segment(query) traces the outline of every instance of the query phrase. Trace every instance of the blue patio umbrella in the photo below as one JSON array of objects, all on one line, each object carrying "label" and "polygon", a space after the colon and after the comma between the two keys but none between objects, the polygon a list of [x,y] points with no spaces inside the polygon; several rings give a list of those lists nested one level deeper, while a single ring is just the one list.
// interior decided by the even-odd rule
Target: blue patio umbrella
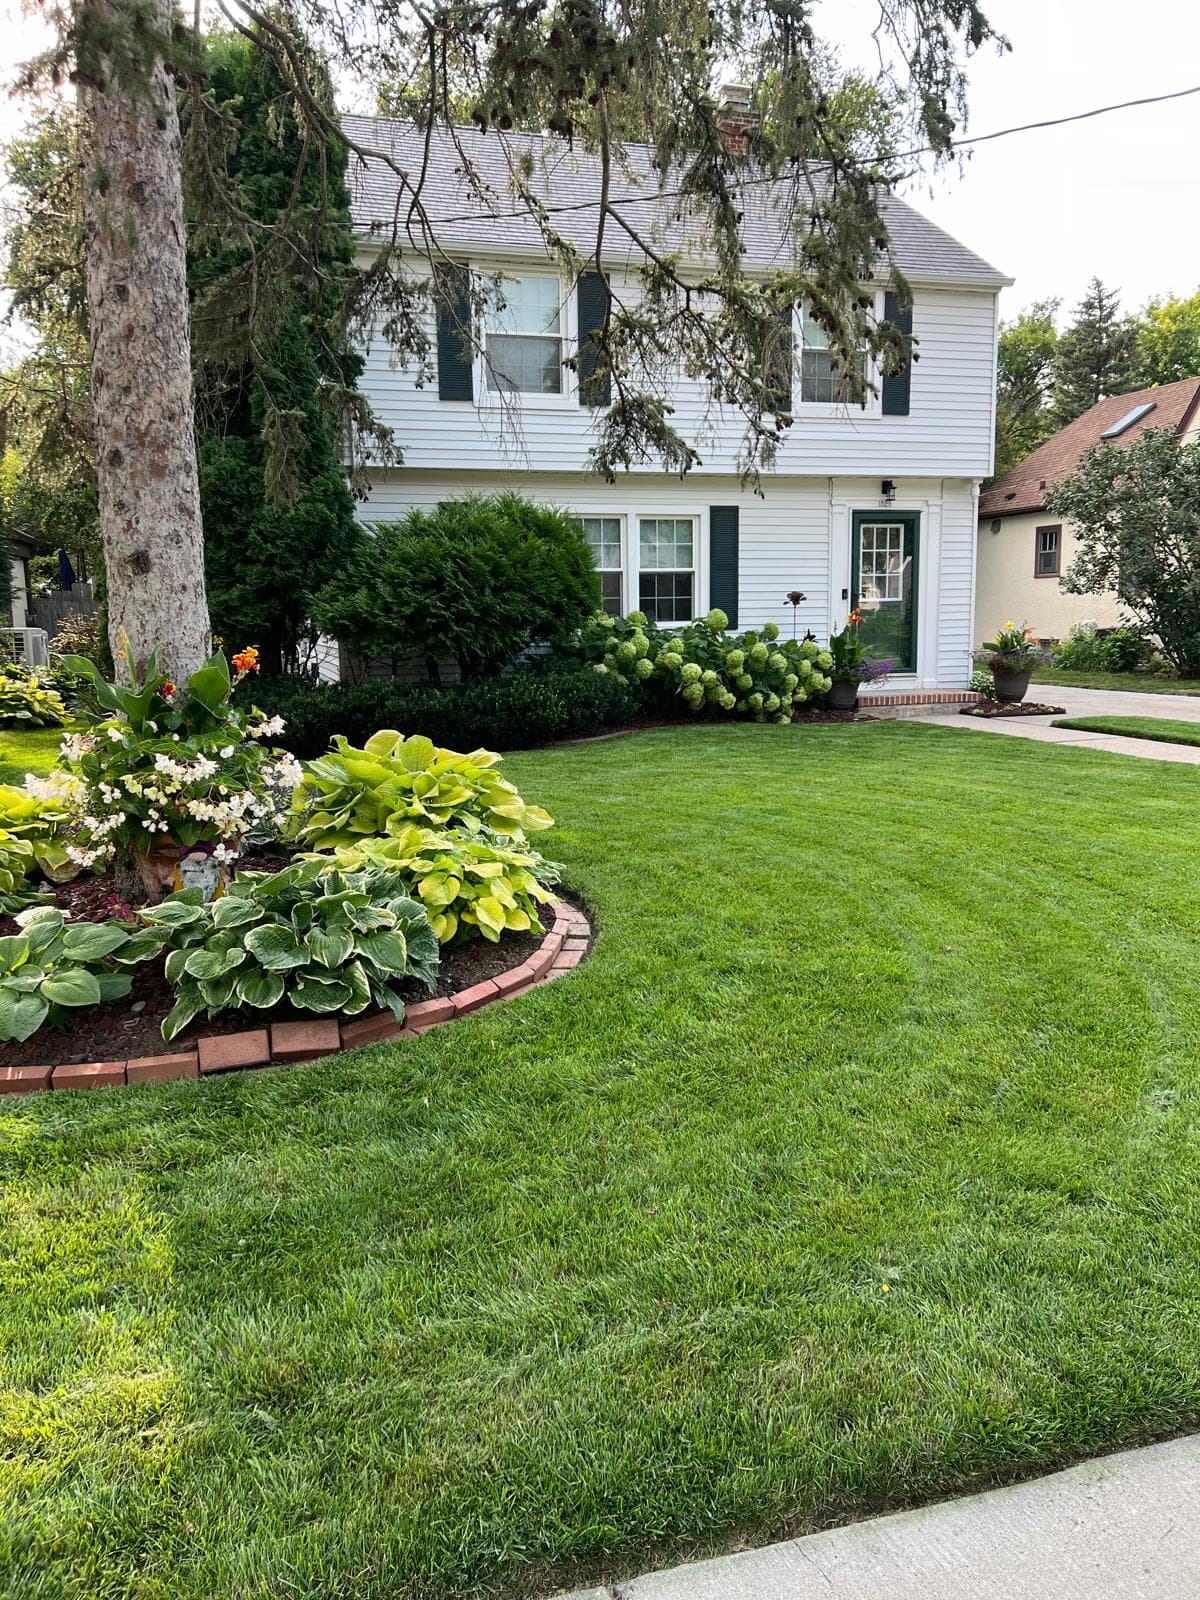
[{"label": "blue patio umbrella", "polygon": [[76,578],[68,553],[65,548],[60,548],[58,555],[58,574],[60,589],[67,592],[73,588]]}]

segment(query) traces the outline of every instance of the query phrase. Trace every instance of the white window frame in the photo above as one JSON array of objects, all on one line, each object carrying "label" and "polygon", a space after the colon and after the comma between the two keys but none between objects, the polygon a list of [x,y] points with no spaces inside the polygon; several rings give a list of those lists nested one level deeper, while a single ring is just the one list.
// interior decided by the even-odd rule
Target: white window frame
[{"label": "white window frame", "polygon": [[[643,574],[664,573],[690,573],[692,582],[691,617],[684,619],[666,619],[660,622],[651,616],[659,627],[683,627],[705,613],[700,610],[699,556],[703,531],[700,518],[696,514],[674,509],[659,511],[643,511],[638,514],[634,531],[636,565],[635,584],[630,593],[637,595],[637,609],[645,611],[641,598],[641,581]],[[687,568],[680,567],[642,568],[641,539],[642,522],[689,521],[692,525],[691,546],[691,565]]]},{"label": "white window frame", "polygon": [[[640,608],[640,522],[649,519],[690,519],[693,524],[693,618],[703,618],[709,608],[709,581],[708,560],[709,528],[707,503],[701,504],[683,497],[658,507],[646,505],[641,499],[606,500],[590,497],[570,502],[570,512],[577,517],[619,517],[622,525],[622,583],[624,614]],[[666,630],[685,627],[687,623],[661,623],[660,627]]]},{"label": "white window frame", "polygon": [[618,563],[617,567],[597,565],[597,571],[601,576],[616,573],[619,579],[618,615],[625,616],[630,608],[628,604],[629,591],[626,564],[626,517],[618,511],[579,511],[575,513],[582,523],[588,521],[608,521],[617,523]]},{"label": "white window frame", "polygon": [[[487,341],[492,330],[488,325],[488,312],[484,311],[480,333],[480,347],[475,360],[475,390],[479,409],[497,411],[509,408],[559,409],[565,405],[578,405],[577,377],[572,370],[560,364],[561,383],[559,392],[547,393],[515,390],[510,392],[493,389],[488,383]],[[527,263],[514,263],[495,267],[488,275],[500,277],[500,291],[504,292],[505,282],[525,278],[554,279],[559,285],[560,327],[560,363],[573,353],[577,340],[577,317],[576,298],[563,276],[552,269],[542,270]]]},{"label": "white window frame", "polygon": [[[867,394],[865,405],[861,406],[845,401],[805,401],[802,396],[802,357],[804,349],[803,328],[803,305],[797,304],[793,309],[793,365],[792,414],[820,417],[882,417],[882,372],[875,358],[866,358],[866,379],[875,386],[875,392]],[[874,315],[881,321],[884,313],[884,290],[864,290],[874,296]]]}]

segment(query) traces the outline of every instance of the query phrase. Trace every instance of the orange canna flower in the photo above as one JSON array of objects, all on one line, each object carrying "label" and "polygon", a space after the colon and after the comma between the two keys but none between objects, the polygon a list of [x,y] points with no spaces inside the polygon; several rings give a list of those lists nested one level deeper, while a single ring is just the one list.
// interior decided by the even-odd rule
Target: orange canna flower
[{"label": "orange canna flower", "polygon": [[248,646],[232,656],[232,664],[237,672],[241,674],[259,670],[258,656],[259,652],[252,646]]}]

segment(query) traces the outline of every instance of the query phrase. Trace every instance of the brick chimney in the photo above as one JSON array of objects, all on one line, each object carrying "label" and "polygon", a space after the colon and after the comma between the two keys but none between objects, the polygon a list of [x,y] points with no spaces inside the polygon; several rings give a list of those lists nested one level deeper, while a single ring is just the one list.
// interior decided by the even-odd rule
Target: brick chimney
[{"label": "brick chimney", "polygon": [[727,148],[731,153],[740,154],[745,150],[745,135],[747,130],[757,126],[759,119],[758,113],[752,109],[750,87],[742,84],[724,84],[718,92],[718,125],[724,136]]}]

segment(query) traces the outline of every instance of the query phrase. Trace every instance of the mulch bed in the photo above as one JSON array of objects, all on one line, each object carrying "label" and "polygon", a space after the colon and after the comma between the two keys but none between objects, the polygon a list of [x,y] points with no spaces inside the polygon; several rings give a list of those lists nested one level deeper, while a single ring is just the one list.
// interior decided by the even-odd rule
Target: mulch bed
[{"label": "mulch bed", "polygon": [[[162,1040],[161,1023],[174,1003],[174,992],[162,974],[162,962],[144,963],[129,969],[133,980],[130,994],[120,1000],[78,1010],[64,1026],[44,1028],[27,1041],[0,1043],[0,1066],[57,1065],[183,1053],[195,1050],[196,1037],[237,1033],[269,1021],[313,1021],[316,1014],[283,1004],[264,1012],[246,1008],[224,1012],[211,1019],[202,1014],[168,1044]],[[449,996],[521,964],[540,947],[541,934],[507,934],[497,946],[481,938],[442,952],[434,995],[413,980],[397,983],[394,987],[410,1001]],[[116,892],[112,874],[87,875],[55,888],[55,901],[71,921],[107,921]],[[244,857],[240,870],[275,871],[287,865],[289,858],[278,853]],[[0,936],[19,932],[11,917],[0,918]]]},{"label": "mulch bed", "polygon": [[1035,702],[1004,703],[992,701],[982,701],[975,705],[961,708],[960,714],[984,719],[1060,715],[1064,715],[1064,708]]}]

